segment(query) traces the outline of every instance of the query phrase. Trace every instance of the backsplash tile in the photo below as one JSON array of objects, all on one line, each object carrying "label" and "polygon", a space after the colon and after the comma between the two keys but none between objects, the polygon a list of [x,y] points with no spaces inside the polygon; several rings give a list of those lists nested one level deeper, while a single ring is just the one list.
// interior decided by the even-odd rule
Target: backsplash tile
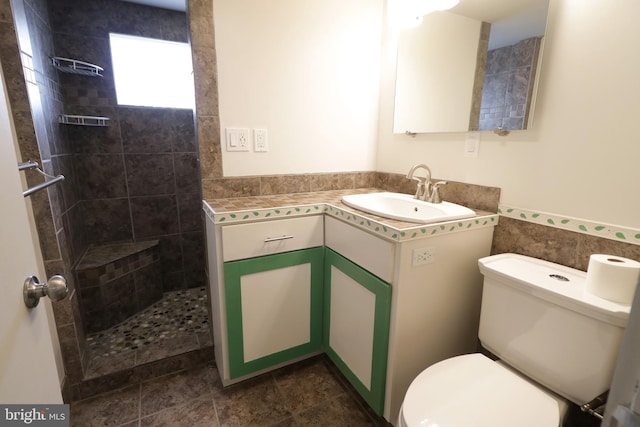
[{"label": "backsplash tile", "polygon": [[594,253],[600,253],[640,260],[640,246],[561,229],[507,217],[501,215],[499,223],[495,230],[491,254],[511,252],[542,259],[585,271],[587,270],[590,255]]}]

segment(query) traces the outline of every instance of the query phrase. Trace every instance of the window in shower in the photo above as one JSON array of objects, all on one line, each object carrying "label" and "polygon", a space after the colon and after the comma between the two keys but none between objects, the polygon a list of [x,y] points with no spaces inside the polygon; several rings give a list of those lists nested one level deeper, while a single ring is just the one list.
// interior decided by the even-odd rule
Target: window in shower
[{"label": "window in shower", "polygon": [[133,36],[110,33],[111,52],[116,92],[118,104],[153,107],[182,108],[194,108],[195,95],[192,68],[190,44]]}]

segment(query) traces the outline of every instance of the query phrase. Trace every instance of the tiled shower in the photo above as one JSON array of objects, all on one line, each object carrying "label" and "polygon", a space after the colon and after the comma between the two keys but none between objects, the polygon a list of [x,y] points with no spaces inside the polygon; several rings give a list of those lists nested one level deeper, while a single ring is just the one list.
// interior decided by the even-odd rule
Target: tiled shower
[{"label": "tiled shower", "polygon": [[[186,352],[212,348],[208,328],[204,264],[204,243],[201,210],[200,170],[194,112],[190,109],[180,109],[121,106],[117,105],[109,45],[109,32],[188,43],[187,14],[117,1],[91,0],[14,0],[0,8],[0,24],[5,35],[17,34],[20,46],[11,38],[2,39],[0,55],[5,75],[21,76],[23,65],[27,83],[16,80],[9,98],[28,95],[29,104],[13,102],[14,116],[23,160],[38,160],[48,173],[65,175],[63,183],[39,194],[31,197],[36,216],[50,209],[53,222],[37,221],[47,274],[64,274],[70,282],[70,297],[54,307],[67,378],[72,387],[87,379]],[[60,72],[51,63],[54,56],[89,62],[104,68],[103,77]],[[58,124],[59,114],[108,117],[108,127]],[[179,340],[174,332],[183,324]],[[38,182],[38,177],[28,175],[26,179]]]}]

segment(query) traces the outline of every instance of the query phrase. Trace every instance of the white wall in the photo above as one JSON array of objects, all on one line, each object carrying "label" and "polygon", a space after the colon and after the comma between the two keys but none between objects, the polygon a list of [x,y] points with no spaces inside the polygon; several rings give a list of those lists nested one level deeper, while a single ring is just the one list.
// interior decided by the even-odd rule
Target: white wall
[{"label": "white wall", "polygon": [[[549,26],[533,128],[503,137],[483,132],[479,158],[463,157],[465,133],[419,135],[414,138],[392,134],[395,67],[395,37],[387,33],[383,40],[381,79],[378,61],[384,0],[303,0],[214,0],[219,79],[221,127],[268,127],[271,150],[267,153],[223,153],[224,176],[370,170],[405,174],[414,163],[426,162],[438,178],[502,187],[502,204],[640,229],[640,199],[638,195],[640,147],[635,131],[640,121],[640,50],[635,45],[640,38],[640,3],[636,0],[551,0]],[[376,109],[380,107],[376,136]],[[380,80],[379,104],[376,87]]]},{"label": "white wall", "polygon": [[404,173],[415,163],[425,162],[431,167],[435,177],[477,184],[502,187],[502,204],[640,229],[640,144],[635,132],[640,123],[640,51],[637,45],[640,38],[640,3],[636,0],[619,0],[612,2],[597,0],[551,0],[549,27],[547,33],[538,101],[532,130],[515,132],[505,138],[483,132],[479,158],[463,158],[465,134],[418,135],[414,138],[392,134],[395,58],[394,36],[388,33],[384,44],[377,164],[377,171]]},{"label": "white wall", "polygon": [[[445,11],[425,15],[421,25],[401,32],[398,40],[394,112],[394,133],[403,134],[407,131],[414,133],[458,131],[469,128],[476,72],[477,57],[482,25],[481,21]],[[448,31],[456,37],[442,37]]]},{"label": "white wall", "polygon": [[242,152],[227,152],[223,143],[223,174],[229,176],[345,171],[367,171],[375,169],[375,147],[377,135],[378,99],[383,11],[383,0],[214,0],[214,9],[221,127],[223,138],[225,127],[267,128],[270,148],[268,153]]}]

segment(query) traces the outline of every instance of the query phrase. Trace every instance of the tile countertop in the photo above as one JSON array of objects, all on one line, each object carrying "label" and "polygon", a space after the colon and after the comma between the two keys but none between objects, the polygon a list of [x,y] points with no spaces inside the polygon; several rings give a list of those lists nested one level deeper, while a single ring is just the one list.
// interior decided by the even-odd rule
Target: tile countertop
[{"label": "tile countertop", "polygon": [[476,210],[476,216],[470,218],[426,224],[420,224],[390,219],[363,212],[345,205],[341,200],[344,195],[380,192],[385,191],[374,188],[359,188],[361,189],[321,191],[315,192],[213,199],[208,201],[203,201],[203,209],[208,217],[216,224],[234,224],[259,220],[292,217],[317,214],[325,214],[333,216],[387,239],[395,241],[404,241],[466,230],[467,229],[494,226],[498,224],[498,214],[489,212]]}]

